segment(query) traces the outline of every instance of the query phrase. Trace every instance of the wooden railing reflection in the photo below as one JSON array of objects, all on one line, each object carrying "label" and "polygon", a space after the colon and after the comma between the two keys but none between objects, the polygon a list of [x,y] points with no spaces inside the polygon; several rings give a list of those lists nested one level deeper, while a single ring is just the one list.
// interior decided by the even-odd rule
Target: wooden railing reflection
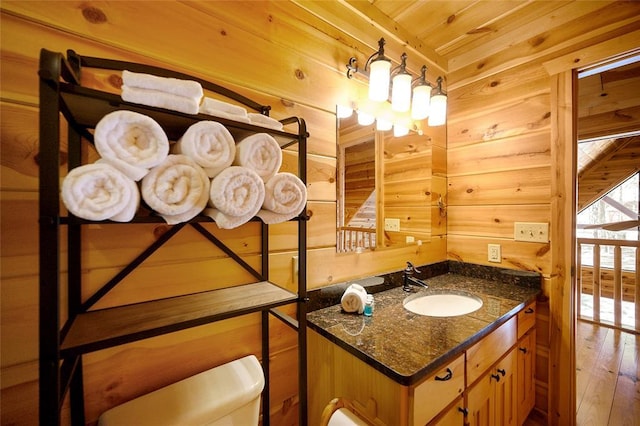
[{"label": "wooden railing reflection", "polygon": [[349,227],[340,227],[337,232],[337,252],[350,252],[362,250],[375,249],[376,245],[376,230],[373,228]]},{"label": "wooden railing reflection", "polygon": [[[639,254],[640,241],[582,238],[577,238],[577,263],[579,270],[577,277],[577,317],[597,323],[631,331],[640,332],[640,280],[637,272],[640,268]],[[622,302],[631,302],[634,306],[635,319],[633,324],[623,324],[622,317]],[[601,318],[601,303],[603,298],[613,299],[613,323]],[[602,247],[608,247],[613,250],[613,267],[602,267]],[[592,316],[583,312],[581,300],[583,294],[593,295],[593,311]],[[628,257],[635,257],[634,262],[626,262],[623,270],[622,247],[630,247],[633,255]],[[592,249],[593,257],[592,266],[583,264],[583,249],[587,250]]]}]

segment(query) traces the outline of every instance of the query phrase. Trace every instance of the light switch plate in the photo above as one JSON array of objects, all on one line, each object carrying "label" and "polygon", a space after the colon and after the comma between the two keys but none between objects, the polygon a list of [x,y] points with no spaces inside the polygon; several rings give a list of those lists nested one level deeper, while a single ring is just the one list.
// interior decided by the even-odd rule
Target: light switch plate
[{"label": "light switch plate", "polygon": [[400,230],[400,219],[398,218],[385,218],[384,226],[384,230],[387,231],[399,232]]},{"label": "light switch plate", "polygon": [[549,223],[543,223],[521,222],[515,222],[514,227],[514,239],[517,241],[533,242],[546,243],[549,241]]}]

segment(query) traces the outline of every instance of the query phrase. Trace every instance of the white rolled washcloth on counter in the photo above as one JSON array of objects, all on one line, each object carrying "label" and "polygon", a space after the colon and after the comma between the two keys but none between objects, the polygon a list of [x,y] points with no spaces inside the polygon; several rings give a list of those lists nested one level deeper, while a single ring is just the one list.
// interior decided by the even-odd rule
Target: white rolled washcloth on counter
[{"label": "white rolled washcloth on counter", "polygon": [[204,170],[190,158],[184,155],[175,155],[171,154],[160,164],[152,169],[143,179],[141,185],[142,198],[154,211],[161,215],[168,224],[175,224],[188,221],[204,210],[207,204],[209,197],[210,182]]},{"label": "white rolled washcloth on counter", "polygon": [[259,216],[264,223],[269,224],[281,223],[289,220],[300,214],[306,205],[307,197],[307,190],[305,184],[296,175],[286,172],[281,172],[269,179],[265,184],[265,198],[261,209],[257,215]]},{"label": "white rolled washcloth on counter", "polygon": [[276,130],[283,130],[283,124],[279,121],[263,114],[257,113],[247,113],[249,119],[250,119],[251,123],[258,126],[270,128]]},{"label": "white rolled washcloth on counter", "polygon": [[208,97],[204,97],[199,107],[199,113],[225,118],[231,120],[247,123],[251,122],[247,114],[247,110],[243,107],[235,105]]},{"label": "white rolled washcloth on counter", "polygon": [[145,115],[131,111],[119,110],[107,114],[97,123],[94,134],[94,142],[97,150],[102,159],[117,168],[134,181],[138,181],[146,175],[150,169],[163,161],[169,153],[169,144],[167,136],[161,126],[153,119]]},{"label": "white rolled washcloth on counter", "polygon": [[214,121],[200,121],[190,126],[184,134],[171,148],[171,153],[176,154],[183,154],[193,159],[196,163],[202,167],[209,178],[213,178],[224,169],[230,166],[234,160],[236,152],[236,145],[233,137],[226,127],[219,123]]},{"label": "white rolled washcloth on counter", "polygon": [[213,208],[207,208],[203,214],[211,217],[221,229],[233,229],[245,223],[255,216],[263,204],[265,193],[264,183],[258,174],[252,170],[242,166],[231,166],[218,174],[211,182],[209,205]]},{"label": "white rolled washcloth on counter", "polygon": [[278,172],[282,164],[282,152],[280,147],[276,140],[270,135],[266,133],[257,133],[247,137],[239,142],[236,147],[236,155],[233,163],[234,165],[246,167],[254,171],[266,182]]},{"label": "white rolled washcloth on counter", "polygon": [[199,105],[203,95],[203,90],[201,84],[195,81],[163,77],[124,70],[122,73],[123,84],[121,97],[125,101],[183,112],[189,114],[197,114],[199,110]]},{"label": "white rolled washcloth on counter", "polygon": [[118,222],[128,222],[133,218],[139,206],[140,196],[136,183],[114,167],[100,160],[95,163],[77,167],[71,170],[64,178],[61,189],[61,197],[65,206],[74,215],[84,219],[98,221],[109,219]]},{"label": "white rolled washcloth on counter", "polygon": [[366,290],[361,285],[357,284],[351,284],[344,292],[341,298],[341,304],[342,308],[345,312],[362,314],[365,306],[367,294]]}]

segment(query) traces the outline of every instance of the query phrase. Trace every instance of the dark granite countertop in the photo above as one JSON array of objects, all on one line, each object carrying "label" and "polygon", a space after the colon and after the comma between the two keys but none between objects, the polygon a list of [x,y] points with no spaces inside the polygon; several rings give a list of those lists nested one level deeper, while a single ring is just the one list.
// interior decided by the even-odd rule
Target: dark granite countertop
[{"label": "dark granite countertop", "polygon": [[435,293],[445,290],[466,291],[482,299],[484,305],[478,310],[466,315],[451,317],[432,317],[415,314],[405,309],[402,302],[408,294],[399,287],[375,293],[375,309],[372,317],[342,312],[340,304],[310,312],[307,317],[309,327],[402,385],[411,385],[440,368],[503,323],[536,298],[540,291],[538,287],[521,286],[510,283],[508,277],[503,280],[478,278],[450,272],[425,279],[430,289],[415,287],[414,292]]}]

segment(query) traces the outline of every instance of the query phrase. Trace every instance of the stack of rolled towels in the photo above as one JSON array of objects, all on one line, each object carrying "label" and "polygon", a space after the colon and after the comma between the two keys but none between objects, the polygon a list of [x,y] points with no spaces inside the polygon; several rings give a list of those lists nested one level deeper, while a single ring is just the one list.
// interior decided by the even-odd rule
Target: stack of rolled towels
[{"label": "stack of rolled towels", "polygon": [[282,152],[276,140],[268,133],[258,133],[247,137],[237,143],[226,127],[215,121],[200,121],[190,126],[178,141],[170,145],[166,134],[158,123],[150,117],[129,110],[120,110],[105,115],[95,127],[94,142],[100,158],[97,162],[75,168],[64,178],[61,190],[63,203],[74,216],[89,220],[110,220],[124,222],[132,220],[142,200],[169,224],[185,222],[202,213],[213,218],[220,228],[227,229],[238,227],[256,216],[269,225],[290,220],[303,211],[307,200],[306,186],[295,174],[279,172],[282,162]]},{"label": "stack of rolled towels", "polygon": [[361,314],[364,312],[364,308],[366,301],[367,293],[364,287],[358,284],[354,283],[347,287],[341,298],[341,306],[343,310],[348,313],[356,313]]}]

